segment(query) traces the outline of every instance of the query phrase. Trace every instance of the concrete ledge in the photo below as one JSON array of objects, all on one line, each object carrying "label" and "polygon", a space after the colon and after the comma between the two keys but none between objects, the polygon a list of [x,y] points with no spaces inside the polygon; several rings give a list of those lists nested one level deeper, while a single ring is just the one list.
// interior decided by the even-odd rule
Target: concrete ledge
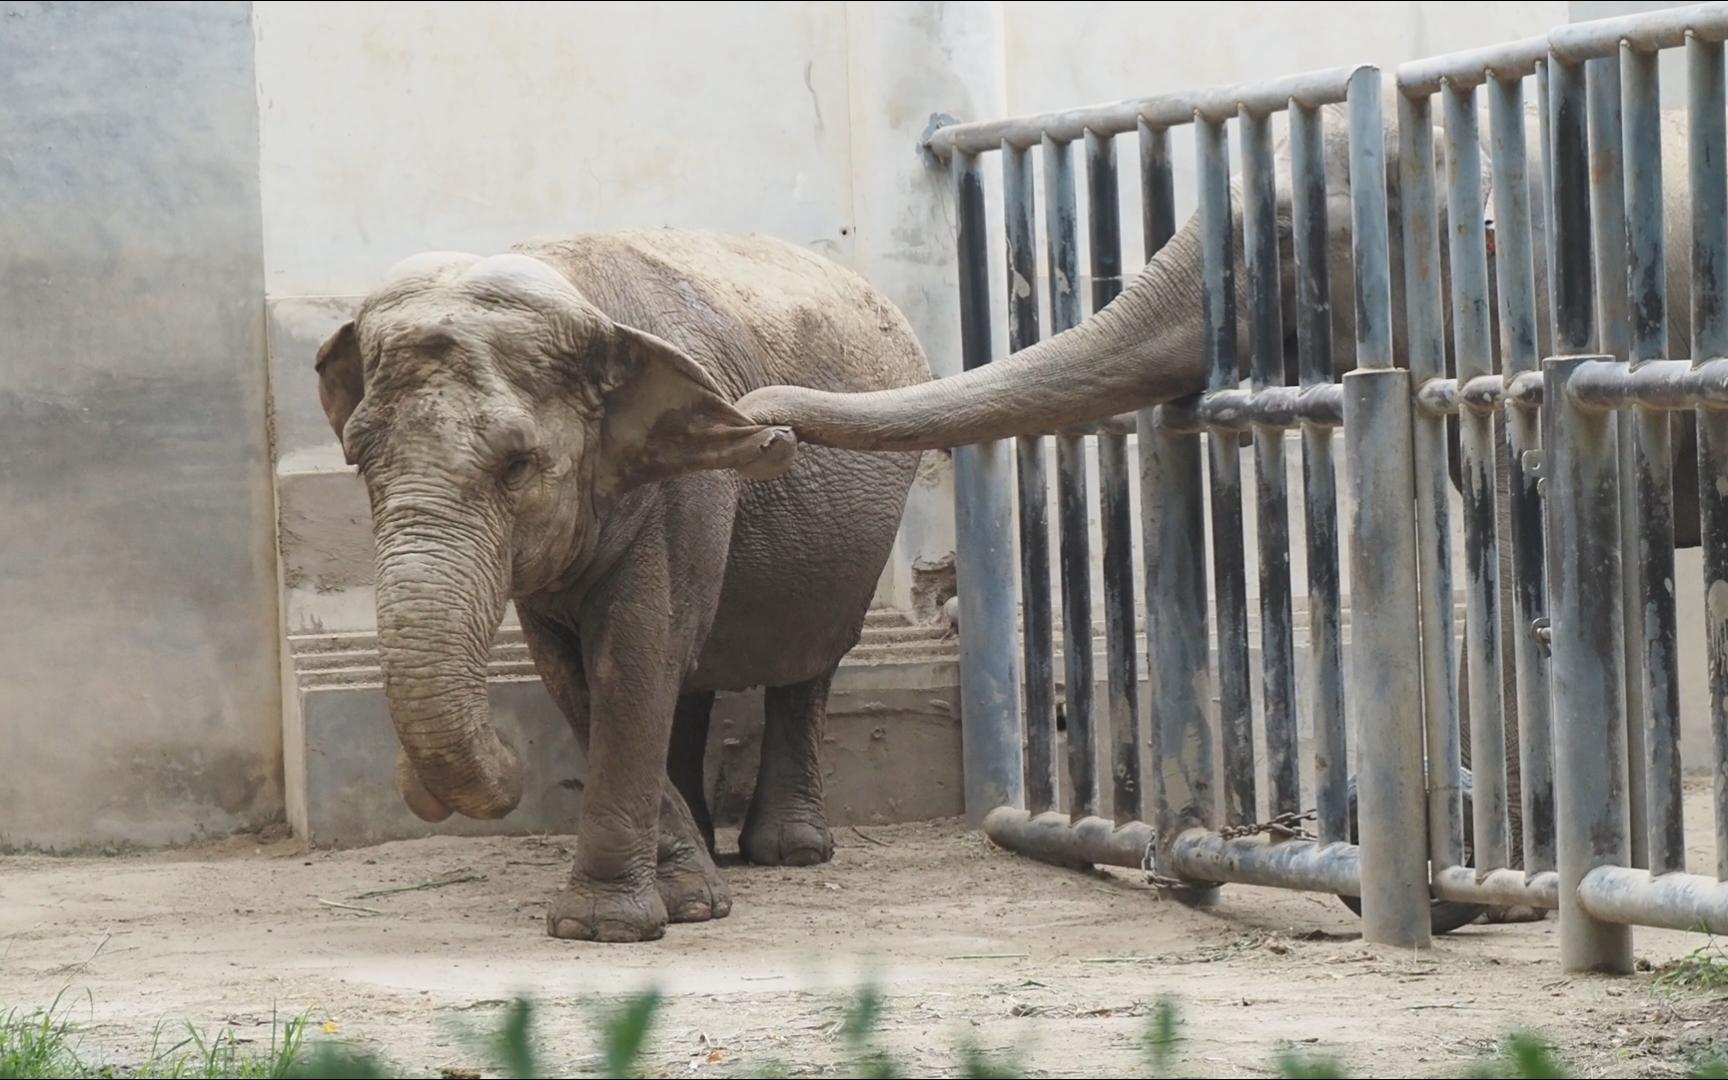
[{"label": "concrete ledge", "polygon": [[[373,632],[305,633],[289,637],[294,684],[288,734],[304,752],[288,756],[301,775],[289,777],[289,819],[297,834],[321,846],[349,846],[431,835],[479,835],[572,832],[578,820],[585,764],[567,723],[539,682],[518,627],[506,625],[496,640],[491,661],[489,694],[495,722],[506,739],[522,750],[527,770],[522,806],[503,821],[481,822],[456,817],[434,825],[416,819],[401,802],[393,782],[397,744],[382,691]],[[838,671],[830,698],[825,751],[825,782],[830,820],[835,825],[923,820],[962,812],[957,643],[897,612],[876,610],[869,617],[864,639]],[[723,694],[715,705],[706,765],[710,806],[721,825],[741,822],[757,773],[762,726],[762,693]]]}]

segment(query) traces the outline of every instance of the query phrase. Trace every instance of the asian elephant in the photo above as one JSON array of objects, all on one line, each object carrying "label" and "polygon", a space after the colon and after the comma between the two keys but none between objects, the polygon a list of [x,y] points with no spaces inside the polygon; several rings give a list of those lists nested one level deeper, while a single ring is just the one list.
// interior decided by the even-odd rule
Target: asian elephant
[{"label": "asian elephant", "polygon": [[407,804],[425,820],[508,815],[522,794],[519,758],[490,725],[486,688],[487,657],[508,601],[514,601],[534,663],[589,759],[574,869],[547,911],[548,933],[563,938],[626,942],[660,937],[666,924],[723,917],[732,903],[714,862],[700,766],[716,691],[766,687],[762,765],[739,845],[753,863],[812,865],[832,856],[818,756],[831,676],[856,640],[895,536],[918,455],[818,450],[793,458],[791,433],[746,419],[731,403],[759,387],[783,382],[832,393],[903,388],[930,377],[919,343],[894,307],[855,275],[812,253],[768,238],[661,229],[525,243],[502,255],[427,254],[401,262],[317,354],[320,395],[331,425],[367,485],[376,543],[379,648],[384,690],[401,745],[396,781]]},{"label": "asian elephant", "polygon": [[[1060,430],[1197,393],[1207,385],[1206,328],[1203,314],[1201,238],[1197,216],[1188,221],[1115,300],[1079,325],[987,366],[910,388],[851,396],[780,386],[757,391],[738,405],[757,422],[790,426],[804,443],[860,449],[929,449]],[[1356,366],[1347,121],[1342,105],[1324,108],[1322,155],[1328,182],[1328,257],[1334,365],[1341,374]],[[1689,305],[1691,212],[1684,115],[1666,114],[1663,135],[1664,200],[1666,218],[1669,356],[1690,357]],[[1512,578],[1507,465],[1502,434],[1499,459],[1500,602],[1507,754],[1512,767],[1508,790],[1513,866],[1522,866],[1517,705],[1513,664]],[[1400,148],[1395,91],[1389,91],[1383,105],[1389,211],[1394,361],[1408,365],[1403,234],[1400,225]],[[1525,123],[1532,205],[1540,356],[1551,350],[1539,115],[1532,106]],[[1285,371],[1294,373],[1296,317],[1288,143],[1278,147],[1279,191],[1275,214],[1279,236]],[[1676,413],[1674,428],[1675,533],[1680,548],[1698,544],[1697,466],[1691,417]],[[1232,185],[1238,351],[1245,377],[1251,348],[1247,278],[1243,269],[1241,180]],[[1448,366],[1452,368],[1451,302],[1443,129],[1433,130]],[[1491,125],[1484,107],[1481,122],[1483,213],[1492,215]],[[1452,479],[1458,484],[1456,427],[1451,437]],[[1498,314],[1490,301],[1498,355]],[[1489,257],[1490,295],[1497,266]],[[1468,761],[1468,720],[1462,724]]]}]

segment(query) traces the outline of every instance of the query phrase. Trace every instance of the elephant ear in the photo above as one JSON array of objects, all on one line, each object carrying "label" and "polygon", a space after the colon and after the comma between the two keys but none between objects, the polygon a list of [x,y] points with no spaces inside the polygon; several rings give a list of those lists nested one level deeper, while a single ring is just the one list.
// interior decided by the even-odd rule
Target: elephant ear
[{"label": "elephant ear", "polygon": [[350,466],[357,463],[348,451],[344,434],[348,420],[364,395],[364,384],[355,322],[351,320],[344,323],[318,350],[315,366],[319,379],[320,400],[332,429],[343,446],[345,459]]},{"label": "elephant ear", "polygon": [[693,359],[663,339],[630,327],[614,324],[610,329],[601,375],[600,445],[595,481],[601,495],[615,495],[640,485],[695,471],[733,469],[754,480],[772,479],[789,469],[796,452],[796,439],[789,428],[758,424],[735,409],[711,378]]}]

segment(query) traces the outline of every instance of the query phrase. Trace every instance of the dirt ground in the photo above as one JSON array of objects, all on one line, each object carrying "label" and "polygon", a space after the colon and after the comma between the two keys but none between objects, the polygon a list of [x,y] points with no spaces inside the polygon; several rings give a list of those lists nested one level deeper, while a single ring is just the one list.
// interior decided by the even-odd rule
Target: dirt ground
[{"label": "dirt ground", "polygon": [[[672,927],[660,943],[613,947],[553,941],[543,934],[543,901],[564,876],[571,838],[421,840],[346,852],[303,852],[290,843],[236,837],[213,847],[144,856],[0,859],[0,1009],[44,1005],[63,989],[112,1061],[143,1055],[157,1023],[231,1024],[238,1036],[268,1041],[272,1017],[308,1012],[338,1037],[369,1045],[419,1076],[479,1065],[471,1034],[497,1025],[508,997],[530,993],[543,1003],[538,1028],[548,1060],[573,1073],[598,1068],[593,1024],[603,998],[655,986],[668,996],[648,1060],[661,1076],[748,1075],[765,1061],[804,1075],[844,1073],[848,1050],[838,1033],[850,987],[874,979],[887,998],[881,1040],[919,1076],[952,1073],[963,1044],[1029,1062],[1035,1076],[1136,1075],[1155,1002],[1175,998],[1185,1020],[1176,1057],[1185,1075],[1265,1076],[1281,1050],[1338,1056],[1358,1076],[1451,1076],[1517,1028],[1539,1029],[1586,1075],[1673,1075],[1708,1041],[1728,1039],[1728,1000],[1666,991],[1648,973],[1621,979],[1561,975],[1555,924],[1467,927],[1422,956],[1363,946],[1355,919],[1336,899],[1232,886],[1210,913],[1162,901],[1135,874],[1057,871],[996,850],[979,834],[948,822],[841,831],[833,864],[809,869],[726,868],[737,906],[723,922]],[[1638,930],[1638,957],[1659,966],[1704,944],[1692,935]],[[1705,826],[1708,792],[1689,792],[1688,821]],[[356,899],[370,891],[456,878],[456,884]],[[1709,838],[1695,829],[1692,855],[1702,870]]]}]

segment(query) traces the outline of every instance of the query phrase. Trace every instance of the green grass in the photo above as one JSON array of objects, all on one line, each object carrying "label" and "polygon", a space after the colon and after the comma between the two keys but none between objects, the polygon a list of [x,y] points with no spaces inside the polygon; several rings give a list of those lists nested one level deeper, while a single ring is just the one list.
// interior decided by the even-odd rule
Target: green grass
[{"label": "green grass", "polygon": [[[115,1066],[86,1051],[83,1035],[64,999],[31,1013],[16,1010],[0,1013],[0,1079],[94,1077],[271,1079],[292,1078],[381,1078],[394,1075],[378,1058],[333,1041],[313,1040],[306,1016],[272,1022],[269,1044],[255,1047],[240,1041],[230,1028],[206,1034],[190,1027],[171,1040],[159,1025],[151,1051],[144,1061]],[[655,992],[626,999],[599,1027],[597,1060],[608,1077],[642,1077],[656,1018],[664,1002]],[[847,1058],[843,1075],[874,1079],[910,1076],[903,1065],[879,1046],[878,1035],[887,1004],[874,988],[865,988],[852,999],[840,1028]],[[553,1076],[535,1044],[535,1005],[520,999],[510,1005],[497,1029],[479,1045],[489,1055],[484,1067],[503,1076],[519,1078]],[[1572,1075],[1551,1047],[1533,1035],[1510,1037],[1493,1060],[1473,1065],[1461,1061],[1451,1076],[1545,1080]],[[1168,1001],[1157,1004],[1141,1046],[1147,1076],[1177,1076],[1178,1052],[1183,1043],[1203,1036],[1184,1035],[1176,1007]],[[1032,1070],[1031,1063],[992,1058],[973,1045],[961,1045],[953,1057],[960,1076],[982,1079],[1025,1076]],[[1351,1076],[1336,1060],[1285,1053],[1272,1060],[1270,1074],[1292,1080]],[[1720,1064],[1698,1064],[1687,1075],[1698,1080],[1728,1080],[1728,1069]],[[1722,984],[1676,975],[1675,986],[1717,988]],[[1710,953],[1706,969],[1719,977],[1724,958]],[[755,1076],[785,1076],[769,1062]],[[1671,969],[1695,973],[1699,964]]]},{"label": "green grass", "polygon": [[1702,992],[1707,993],[1728,991],[1728,948],[1712,937],[1705,944],[1683,958],[1663,966],[1654,978],[1657,985],[1666,989],[1695,993]]}]

